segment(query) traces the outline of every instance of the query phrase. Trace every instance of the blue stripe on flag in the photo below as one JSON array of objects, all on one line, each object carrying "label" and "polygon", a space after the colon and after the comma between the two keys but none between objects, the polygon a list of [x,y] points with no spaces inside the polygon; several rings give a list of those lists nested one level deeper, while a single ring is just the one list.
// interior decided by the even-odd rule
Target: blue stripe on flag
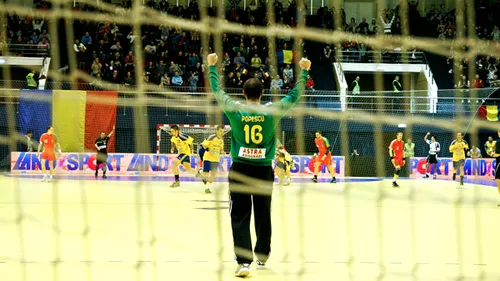
[{"label": "blue stripe on flag", "polygon": [[32,130],[34,139],[38,141],[41,135],[46,132],[47,127],[52,124],[52,90],[20,90],[19,119],[20,133],[25,134],[28,130]]}]

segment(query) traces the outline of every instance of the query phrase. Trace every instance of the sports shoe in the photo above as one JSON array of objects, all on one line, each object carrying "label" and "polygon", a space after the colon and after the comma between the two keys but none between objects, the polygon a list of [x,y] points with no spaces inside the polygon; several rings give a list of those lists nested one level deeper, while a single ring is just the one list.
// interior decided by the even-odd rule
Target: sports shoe
[{"label": "sports shoe", "polygon": [[337,183],[336,179],[334,176],[330,182],[331,183]]},{"label": "sports shoe", "polygon": [[395,188],[399,187],[399,186],[396,181],[393,181],[392,186]]},{"label": "sports shoe", "polygon": [[206,188],[205,191],[206,194],[211,194],[212,193],[210,189],[211,188]]},{"label": "sports shoe", "polygon": [[47,182],[52,182],[53,178],[52,175],[50,175],[47,180]]},{"label": "sports shoe", "polygon": [[262,262],[258,260],[257,259],[256,264],[257,269],[265,269],[266,265],[266,263],[264,262]]},{"label": "sports shoe", "polygon": [[201,170],[198,170],[196,174],[195,173],[195,178],[202,178]]},{"label": "sports shoe", "polygon": [[318,181],[317,178],[312,178],[311,181],[315,183],[319,182]]},{"label": "sports shoe", "polygon": [[180,181],[174,181],[170,186],[171,188],[180,187]]},{"label": "sports shoe", "polygon": [[429,178],[429,176],[430,175],[426,174],[422,177],[425,178]]},{"label": "sports shoe", "polygon": [[107,176],[105,175],[102,176],[103,179],[107,179]]},{"label": "sports shoe", "polygon": [[235,272],[235,276],[238,277],[246,277],[250,274],[249,265],[250,264],[238,264],[237,268]]},{"label": "sports shoe", "polygon": [[48,177],[47,179],[47,175],[44,175],[42,179],[42,183],[43,182],[47,181]]},{"label": "sports shoe", "polygon": [[433,176],[433,179],[436,179],[437,178],[435,173]]}]

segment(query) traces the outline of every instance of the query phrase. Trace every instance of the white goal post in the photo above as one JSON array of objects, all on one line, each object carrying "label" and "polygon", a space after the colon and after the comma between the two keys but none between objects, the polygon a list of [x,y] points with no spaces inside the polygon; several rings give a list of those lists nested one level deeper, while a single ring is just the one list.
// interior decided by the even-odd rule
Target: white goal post
[{"label": "white goal post", "polygon": [[[179,126],[180,131],[190,136],[194,139],[193,144],[195,151],[192,153],[197,154],[200,146],[204,139],[210,135],[215,134],[216,128],[220,125],[194,124],[157,124],[156,129],[157,132],[156,137],[156,152],[157,172],[160,163],[159,162],[160,160],[159,155],[163,153],[166,154],[170,154],[170,146],[171,144],[169,135],[171,137],[170,130],[171,126],[175,125]],[[225,143],[225,150],[229,152],[229,139],[225,137],[224,145]],[[224,125],[224,135],[231,131],[231,127],[228,125]]]}]

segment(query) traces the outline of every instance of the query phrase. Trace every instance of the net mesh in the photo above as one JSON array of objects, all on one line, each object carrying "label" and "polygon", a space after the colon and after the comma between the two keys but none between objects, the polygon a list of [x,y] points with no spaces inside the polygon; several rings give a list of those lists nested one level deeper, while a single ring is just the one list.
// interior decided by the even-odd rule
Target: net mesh
[{"label": "net mesh", "polygon": [[[434,133],[443,148],[443,158],[456,132],[464,132],[469,143],[481,148],[486,137],[495,134],[499,124],[479,119],[480,114],[495,118],[494,106],[483,111],[482,105],[497,105],[498,78],[494,76],[500,54],[498,28],[494,28],[498,7],[486,1],[459,1],[440,7],[413,1],[375,1],[369,14],[363,3],[303,1],[244,1],[245,10],[238,8],[241,2],[188,1],[183,10],[180,3],[132,0],[124,3],[85,0],[76,2],[63,1],[37,2],[32,7],[0,2],[0,48],[2,64],[0,127],[0,164],[7,169],[12,165],[33,165],[32,158],[10,159],[11,152],[19,151],[25,139],[21,113],[27,101],[33,104],[32,125],[44,118],[57,90],[76,90],[67,95],[58,93],[57,101],[66,101],[58,110],[78,104],[116,105],[116,153],[153,153],[156,148],[156,124],[229,124],[209,93],[206,60],[208,53],[220,53],[219,72],[224,74],[225,89],[236,99],[241,98],[241,81],[254,74],[271,89],[275,75],[281,75],[282,89],[266,90],[263,102],[278,101],[294,81],[286,81],[286,59],[307,56],[313,61],[311,75],[317,85],[310,84],[300,103],[281,120],[277,134],[291,154],[300,156],[315,153],[314,132],[319,129],[330,140],[334,155],[345,157],[345,180],[337,186],[308,184],[309,175],[300,175],[289,189],[276,188],[273,200],[273,253],[268,265],[274,270],[260,272],[261,280],[330,280],[332,275],[339,280],[499,280],[497,239],[500,229],[493,222],[497,212],[492,207],[498,196],[494,190],[477,184],[463,192],[448,182],[401,181],[401,191],[387,188],[393,171],[386,149],[398,130],[415,141],[415,155],[425,156],[429,147],[420,143],[427,131]],[[123,280],[149,280],[178,279],[225,280],[231,278],[233,250],[227,208],[227,189],[222,183],[208,200],[198,195],[198,185],[170,192],[152,178],[98,185],[84,177],[79,181],[62,177],[49,185],[40,185],[32,175],[7,175],[1,179],[0,231],[6,238],[0,240],[0,272],[10,280],[106,280],[117,277]],[[247,43],[258,46],[258,56],[267,67],[260,71],[259,62],[250,60],[250,71],[229,70],[223,54],[247,50]],[[358,65],[359,73],[339,77],[334,62],[345,68],[345,63],[388,63],[403,66],[397,71],[374,70],[372,76],[362,75],[363,65]],[[440,89],[435,99],[430,95],[425,77],[409,72],[410,64],[429,64]],[[20,67],[8,62],[10,56],[38,57],[42,54],[51,58],[49,72],[41,71],[42,62],[30,61]],[[58,134],[86,125],[58,116]],[[98,35],[113,52],[103,52],[98,43],[85,41],[85,28]],[[39,88],[43,84],[55,94],[49,96],[36,92],[26,95],[16,89]],[[368,17],[367,27],[349,23],[350,18]],[[401,92],[393,91],[393,75],[400,74]],[[31,68],[35,68],[35,86],[24,80]],[[116,92],[116,96],[88,95],[90,91]],[[296,157],[300,170],[307,165],[308,158]],[[356,76],[361,76],[359,93],[352,86]],[[108,111],[99,111],[95,117],[104,119]],[[484,180],[470,176],[470,182],[481,184]],[[175,72],[181,75],[184,87],[175,86],[179,81]],[[293,73],[299,73],[298,65],[291,60]],[[98,130],[110,131],[111,121]],[[65,112],[73,118],[79,117],[77,111]],[[34,135],[37,140],[44,128],[38,128]],[[199,54],[198,61],[184,53]],[[409,172],[421,162],[411,162]],[[158,65],[148,66],[154,56]],[[350,180],[362,177],[368,182]],[[235,45],[228,47],[228,36]],[[465,167],[474,172],[473,163]],[[216,210],[206,214],[197,210]],[[156,40],[166,40],[166,47]],[[491,88],[475,89],[485,84]]]}]

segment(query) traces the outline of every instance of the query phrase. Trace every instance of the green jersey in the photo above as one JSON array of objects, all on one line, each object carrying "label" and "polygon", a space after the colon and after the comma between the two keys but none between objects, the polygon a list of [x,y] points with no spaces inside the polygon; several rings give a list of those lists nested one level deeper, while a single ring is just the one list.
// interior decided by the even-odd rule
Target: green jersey
[{"label": "green jersey", "polygon": [[[209,78],[211,87],[216,99],[231,123],[231,155],[233,162],[237,162],[259,166],[271,166],[275,155],[276,144],[275,127],[278,122],[282,117],[293,105],[297,103],[303,92],[309,71],[302,70],[293,89],[278,103],[269,103],[265,105],[255,105],[245,104],[232,100],[219,86],[219,76],[215,66],[209,66]],[[258,112],[258,107],[266,108],[270,107],[279,113]]]}]

